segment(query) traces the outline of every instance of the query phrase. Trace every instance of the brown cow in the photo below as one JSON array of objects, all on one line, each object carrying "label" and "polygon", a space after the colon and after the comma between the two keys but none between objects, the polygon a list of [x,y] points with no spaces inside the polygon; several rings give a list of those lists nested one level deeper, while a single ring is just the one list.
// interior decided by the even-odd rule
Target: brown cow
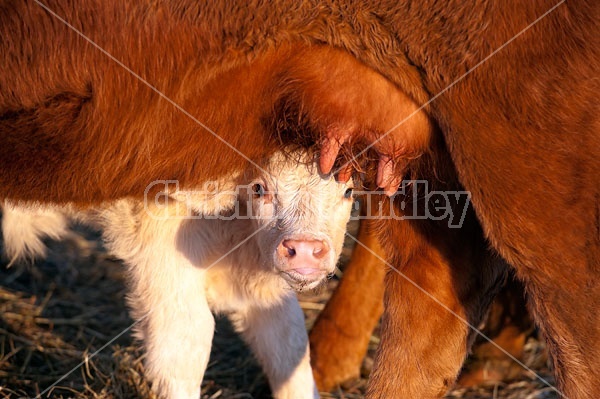
[{"label": "brown cow", "polygon": [[[473,205],[489,245],[512,265],[528,291],[532,313],[546,338],[555,367],[559,391],[568,398],[593,398],[600,390],[600,341],[600,323],[593,310],[600,305],[600,111],[596,98],[599,87],[600,53],[600,3],[574,0],[561,5],[432,103],[431,116],[438,122],[461,184],[472,193]],[[474,325],[492,281],[480,265],[493,256],[476,249],[486,245],[468,228],[454,234],[430,229],[427,223],[388,223],[381,234],[392,265],[406,274],[388,273],[381,348],[369,391],[372,397],[430,397],[442,394],[454,379],[469,343],[469,329],[404,279],[408,277]],[[405,45],[405,54],[421,74],[423,89],[434,96],[550,9],[553,3],[538,1],[517,5],[506,2],[482,6],[436,2],[402,3],[387,22],[398,27],[398,40]],[[479,279],[466,276],[480,272]],[[403,244],[402,253],[394,249]],[[411,89],[398,81],[407,92]],[[436,365],[434,369],[422,365]]]},{"label": "brown cow", "polygon": [[[394,158],[397,177],[390,179],[393,163],[379,163],[379,181],[389,193],[400,175],[408,174],[429,180],[445,190],[465,188],[471,192],[473,207],[460,230],[430,220],[388,221],[378,227],[390,264],[402,273],[387,274],[382,343],[369,392],[371,397],[433,397],[441,395],[456,377],[473,336],[468,327],[438,303],[477,326],[504,272],[498,254],[510,263],[527,288],[534,317],[545,335],[555,365],[559,390],[568,398],[590,398],[599,391],[600,325],[594,311],[600,304],[600,172],[600,123],[597,96],[600,83],[600,3],[592,0],[565,1],[528,30],[522,31],[557,4],[549,1],[508,2],[399,1],[322,3],[317,1],[244,4],[233,7],[220,2],[203,3],[183,0],[170,3],[48,2],[48,7],[138,75],[138,79],[35,3],[4,3],[0,8],[0,50],[4,64],[0,82],[0,183],[2,197],[28,200],[87,203],[128,195],[140,195],[149,182],[156,179],[178,179],[186,188],[244,166],[247,161],[176,107],[167,97],[252,160],[275,150],[278,135],[285,140],[310,133],[325,137],[322,160],[324,173],[332,166],[340,142],[368,143],[411,115],[418,105],[435,98],[426,110],[440,130],[433,128],[421,111],[375,145],[383,160]],[[310,46],[327,43],[355,56],[362,64],[336,50]],[[406,277],[436,298],[436,302],[410,283]],[[141,77],[167,98],[148,87]]]}]

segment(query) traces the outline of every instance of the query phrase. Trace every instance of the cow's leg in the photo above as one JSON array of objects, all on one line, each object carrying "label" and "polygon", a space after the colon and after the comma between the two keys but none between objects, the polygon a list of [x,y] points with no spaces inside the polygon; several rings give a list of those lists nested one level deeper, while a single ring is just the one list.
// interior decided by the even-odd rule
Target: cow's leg
[{"label": "cow's leg", "polygon": [[[529,275],[524,284],[528,292],[533,316],[547,342],[548,353],[554,364],[558,392],[568,399],[588,399],[597,398],[600,391],[600,343],[598,339],[600,332],[600,318],[597,311],[600,307],[600,285],[591,272],[589,277],[583,272],[559,265],[565,269],[561,278],[552,278],[543,274],[541,270],[550,270],[552,266],[547,265],[536,274]],[[571,287],[558,285],[556,281],[568,282]],[[559,272],[554,271],[558,277]]]},{"label": "cow's leg", "polygon": [[304,316],[295,295],[291,294],[283,298],[281,302],[269,307],[261,307],[255,306],[231,314],[230,318],[236,329],[250,346],[263,368],[269,380],[273,395],[277,399],[313,398],[319,397],[312,373],[309,356],[308,339],[304,322]]},{"label": "cow's leg", "polygon": [[128,266],[131,291],[129,301],[138,336],[143,342],[146,352],[146,374],[153,384],[153,390],[163,399],[197,399],[200,394],[200,387],[209,358],[214,328],[214,320],[206,299],[204,282],[205,270],[191,263],[185,254],[189,252],[188,245],[203,245],[190,239],[182,221],[177,219],[155,220],[141,213],[133,217],[126,208],[113,207],[112,212],[104,214],[115,223],[105,223],[108,246],[116,255],[124,259]]},{"label": "cow's leg", "polygon": [[383,253],[371,226],[366,219],[361,222],[357,239],[362,245],[356,245],[351,260],[344,271],[343,278],[324,309],[320,314],[310,333],[311,360],[317,385],[321,391],[329,391],[339,384],[349,379],[359,376],[361,363],[366,353],[371,334],[383,311],[383,295],[385,270]]},{"label": "cow's leg", "polygon": [[480,230],[467,222],[463,228],[455,230],[425,226],[426,221],[390,221],[385,224],[381,243],[389,243],[392,256],[390,264],[397,270],[390,269],[386,275],[385,310],[382,322],[382,337],[368,391],[368,398],[434,398],[442,396],[454,382],[474,338],[474,334],[465,321],[472,326],[478,326],[505,276],[506,265],[485,250],[486,246]]},{"label": "cow's leg", "polygon": [[[366,352],[371,333],[383,310],[383,299],[385,263],[381,259],[385,258],[372,228],[368,227],[366,219],[361,225],[357,239],[370,250],[361,245],[357,245],[351,259],[344,272],[344,276],[325,308],[320,314],[310,334],[311,360],[317,385],[321,391],[329,391],[339,384],[359,375],[360,366]],[[493,304],[483,330],[484,334],[512,356],[518,359],[522,358],[525,340],[534,326],[526,308],[525,299],[522,285],[514,279],[510,279]],[[501,381],[514,378],[525,370],[496,346],[481,337],[477,337],[473,355],[474,361],[469,368],[461,373],[459,384],[469,386],[492,381]]]}]

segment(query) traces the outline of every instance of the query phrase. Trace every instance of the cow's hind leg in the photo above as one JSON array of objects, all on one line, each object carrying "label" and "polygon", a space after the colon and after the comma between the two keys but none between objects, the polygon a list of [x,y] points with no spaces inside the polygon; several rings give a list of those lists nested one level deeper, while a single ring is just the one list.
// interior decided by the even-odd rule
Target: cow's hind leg
[{"label": "cow's hind leg", "polygon": [[478,326],[505,277],[507,266],[487,250],[480,230],[467,222],[462,229],[453,231],[429,225],[424,227],[425,221],[390,221],[385,224],[382,242],[389,242],[392,268],[386,275],[385,310],[382,322],[382,337],[368,391],[368,398],[440,398],[454,383],[474,338],[474,332],[470,326]]},{"label": "cow's hind leg", "polygon": [[[525,279],[525,285],[530,295],[531,308],[534,318],[547,342],[547,347],[550,358],[554,364],[557,390],[561,397],[572,399],[588,399],[597,398],[600,390],[600,319],[598,312],[600,305],[600,285],[592,272],[582,271],[583,267],[579,269],[566,267],[562,264],[557,264],[556,268],[564,268],[562,272],[555,272],[559,277],[552,279],[540,272]],[[547,265],[543,270],[549,270],[555,265]]]}]

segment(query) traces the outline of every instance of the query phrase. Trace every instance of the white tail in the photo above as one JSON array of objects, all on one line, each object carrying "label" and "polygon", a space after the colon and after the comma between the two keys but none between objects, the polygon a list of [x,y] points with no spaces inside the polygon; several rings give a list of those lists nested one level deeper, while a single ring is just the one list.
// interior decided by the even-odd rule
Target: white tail
[{"label": "white tail", "polygon": [[4,239],[4,250],[10,261],[9,266],[18,260],[30,260],[45,257],[46,253],[46,247],[43,241],[44,238],[60,239],[66,235],[68,231],[68,222],[64,209],[59,210],[52,208],[33,205],[25,205],[21,204],[17,205],[5,201],[2,207],[3,214],[2,219],[2,232]]}]

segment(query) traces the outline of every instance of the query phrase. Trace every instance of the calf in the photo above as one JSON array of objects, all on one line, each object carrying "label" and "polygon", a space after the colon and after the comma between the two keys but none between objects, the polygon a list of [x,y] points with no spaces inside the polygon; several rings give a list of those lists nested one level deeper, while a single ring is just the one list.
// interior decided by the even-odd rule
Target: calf
[{"label": "calf", "polygon": [[[36,244],[37,235],[48,234],[57,237],[64,231],[64,219],[60,218],[66,213],[101,227],[109,250],[124,260],[129,269],[131,292],[129,299],[138,333],[147,351],[146,370],[156,392],[167,399],[197,398],[209,357],[214,327],[212,312],[227,314],[254,352],[267,374],[274,396],[278,398],[301,398],[318,397],[309,361],[308,342],[303,315],[293,291],[314,288],[334,271],[352,206],[351,185],[336,182],[332,176],[319,175],[315,162],[308,156],[289,158],[277,152],[261,172],[223,179],[201,192],[171,191],[171,196],[155,197],[145,203],[131,199],[120,200],[83,213],[64,208],[50,210],[5,206],[4,229],[8,253],[21,255],[41,248]],[[241,181],[247,184],[237,188],[235,183]],[[17,212],[21,221],[14,221]]]}]

